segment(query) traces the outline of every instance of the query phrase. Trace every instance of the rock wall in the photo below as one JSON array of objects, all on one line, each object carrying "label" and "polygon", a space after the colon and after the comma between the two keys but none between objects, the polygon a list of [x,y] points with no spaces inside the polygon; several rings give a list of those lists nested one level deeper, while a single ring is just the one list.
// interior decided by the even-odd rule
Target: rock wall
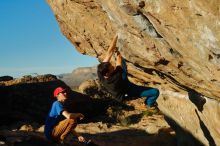
[{"label": "rock wall", "polygon": [[[220,98],[220,25],[220,0],[207,1],[191,0],[176,1],[168,0],[105,0],[47,0],[52,9],[59,24],[62,32],[76,48],[80,53],[96,57],[101,61],[114,35],[118,32],[119,38],[117,44],[123,56],[126,60],[131,81],[144,85],[157,87],[161,90],[161,95],[158,102],[161,110],[166,114],[171,125],[175,128],[178,136],[179,134],[179,145],[209,145],[220,145],[220,132],[218,128],[220,119],[220,108],[219,104]],[[199,141],[193,143],[192,136],[194,141]]]},{"label": "rock wall", "polygon": [[56,76],[52,75],[41,75],[43,76],[38,76],[34,77],[30,76],[25,76],[21,78],[2,82],[0,82],[4,85],[0,85],[0,96],[1,100],[0,107],[0,116],[2,117],[0,120],[0,125],[6,125],[20,121],[31,122],[36,121],[34,122],[44,123],[49,110],[51,105],[53,101],[53,94],[52,94],[54,89],[59,86],[67,87],[64,82],[57,80]]},{"label": "rock wall", "polygon": [[[66,88],[68,93],[68,99],[67,106],[71,112],[80,112],[84,114],[88,120],[92,117],[102,114],[104,110],[103,109],[105,105],[102,101],[93,100],[88,96],[71,90],[65,83],[58,79],[53,75],[42,75],[34,77],[30,76],[25,76],[21,78],[8,81],[2,81],[0,85],[0,100],[1,98],[0,107],[0,117],[2,117],[0,120],[0,127],[4,125],[10,125],[14,123],[23,122],[36,122],[40,124],[45,124],[45,119],[54,100],[53,93],[54,89],[60,86]],[[101,104],[104,106],[97,106],[97,104]],[[85,104],[87,106],[81,106]]]}]

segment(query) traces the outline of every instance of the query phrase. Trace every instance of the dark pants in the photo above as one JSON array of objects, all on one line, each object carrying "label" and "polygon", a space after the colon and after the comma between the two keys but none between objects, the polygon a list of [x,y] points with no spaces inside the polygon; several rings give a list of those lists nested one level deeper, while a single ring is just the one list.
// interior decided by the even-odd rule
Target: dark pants
[{"label": "dark pants", "polygon": [[129,81],[127,77],[127,69],[125,60],[122,60],[122,64],[123,72],[122,76],[123,80],[126,80],[127,82],[127,93],[128,97],[126,98],[137,97],[146,97],[146,99],[144,103],[148,106],[150,107],[154,105],[159,95],[159,90],[155,88],[140,86],[134,84]]}]

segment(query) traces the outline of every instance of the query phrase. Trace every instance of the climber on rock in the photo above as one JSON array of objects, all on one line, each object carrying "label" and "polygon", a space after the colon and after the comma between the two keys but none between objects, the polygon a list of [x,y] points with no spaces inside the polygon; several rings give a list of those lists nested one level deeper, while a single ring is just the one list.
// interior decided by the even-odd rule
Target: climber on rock
[{"label": "climber on rock", "polygon": [[[115,35],[109,48],[108,49],[103,61],[98,65],[97,70],[98,77],[101,83],[106,90],[113,96],[115,100],[120,101],[133,98],[146,97],[146,99],[144,102],[146,106],[147,109],[157,109],[156,102],[157,99],[159,95],[159,90],[155,88],[140,86],[134,84],[129,81],[127,77],[127,72],[126,63],[124,59],[122,57],[120,53],[116,48],[116,45],[118,37],[119,36]],[[116,54],[116,63],[115,68],[110,62],[110,61],[114,53]]]}]

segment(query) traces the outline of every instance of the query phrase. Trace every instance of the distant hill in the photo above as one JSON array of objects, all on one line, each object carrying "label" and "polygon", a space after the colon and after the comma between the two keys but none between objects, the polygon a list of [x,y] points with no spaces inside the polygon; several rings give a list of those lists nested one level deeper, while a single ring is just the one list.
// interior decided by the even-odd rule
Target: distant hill
[{"label": "distant hill", "polygon": [[66,83],[66,84],[72,88],[78,87],[82,82],[88,79],[96,79],[97,77],[97,67],[95,66],[93,67],[81,67],[76,69],[71,72],[73,73],[69,73],[61,74],[57,76],[58,78],[59,79]]}]

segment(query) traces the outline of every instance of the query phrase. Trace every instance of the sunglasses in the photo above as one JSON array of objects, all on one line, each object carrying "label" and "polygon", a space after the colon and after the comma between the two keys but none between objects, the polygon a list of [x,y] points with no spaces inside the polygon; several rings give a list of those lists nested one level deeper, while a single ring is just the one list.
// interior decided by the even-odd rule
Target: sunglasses
[{"label": "sunglasses", "polygon": [[61,91],[63,92],[59,92],[63,94],[68,93],[65,91]]}]

